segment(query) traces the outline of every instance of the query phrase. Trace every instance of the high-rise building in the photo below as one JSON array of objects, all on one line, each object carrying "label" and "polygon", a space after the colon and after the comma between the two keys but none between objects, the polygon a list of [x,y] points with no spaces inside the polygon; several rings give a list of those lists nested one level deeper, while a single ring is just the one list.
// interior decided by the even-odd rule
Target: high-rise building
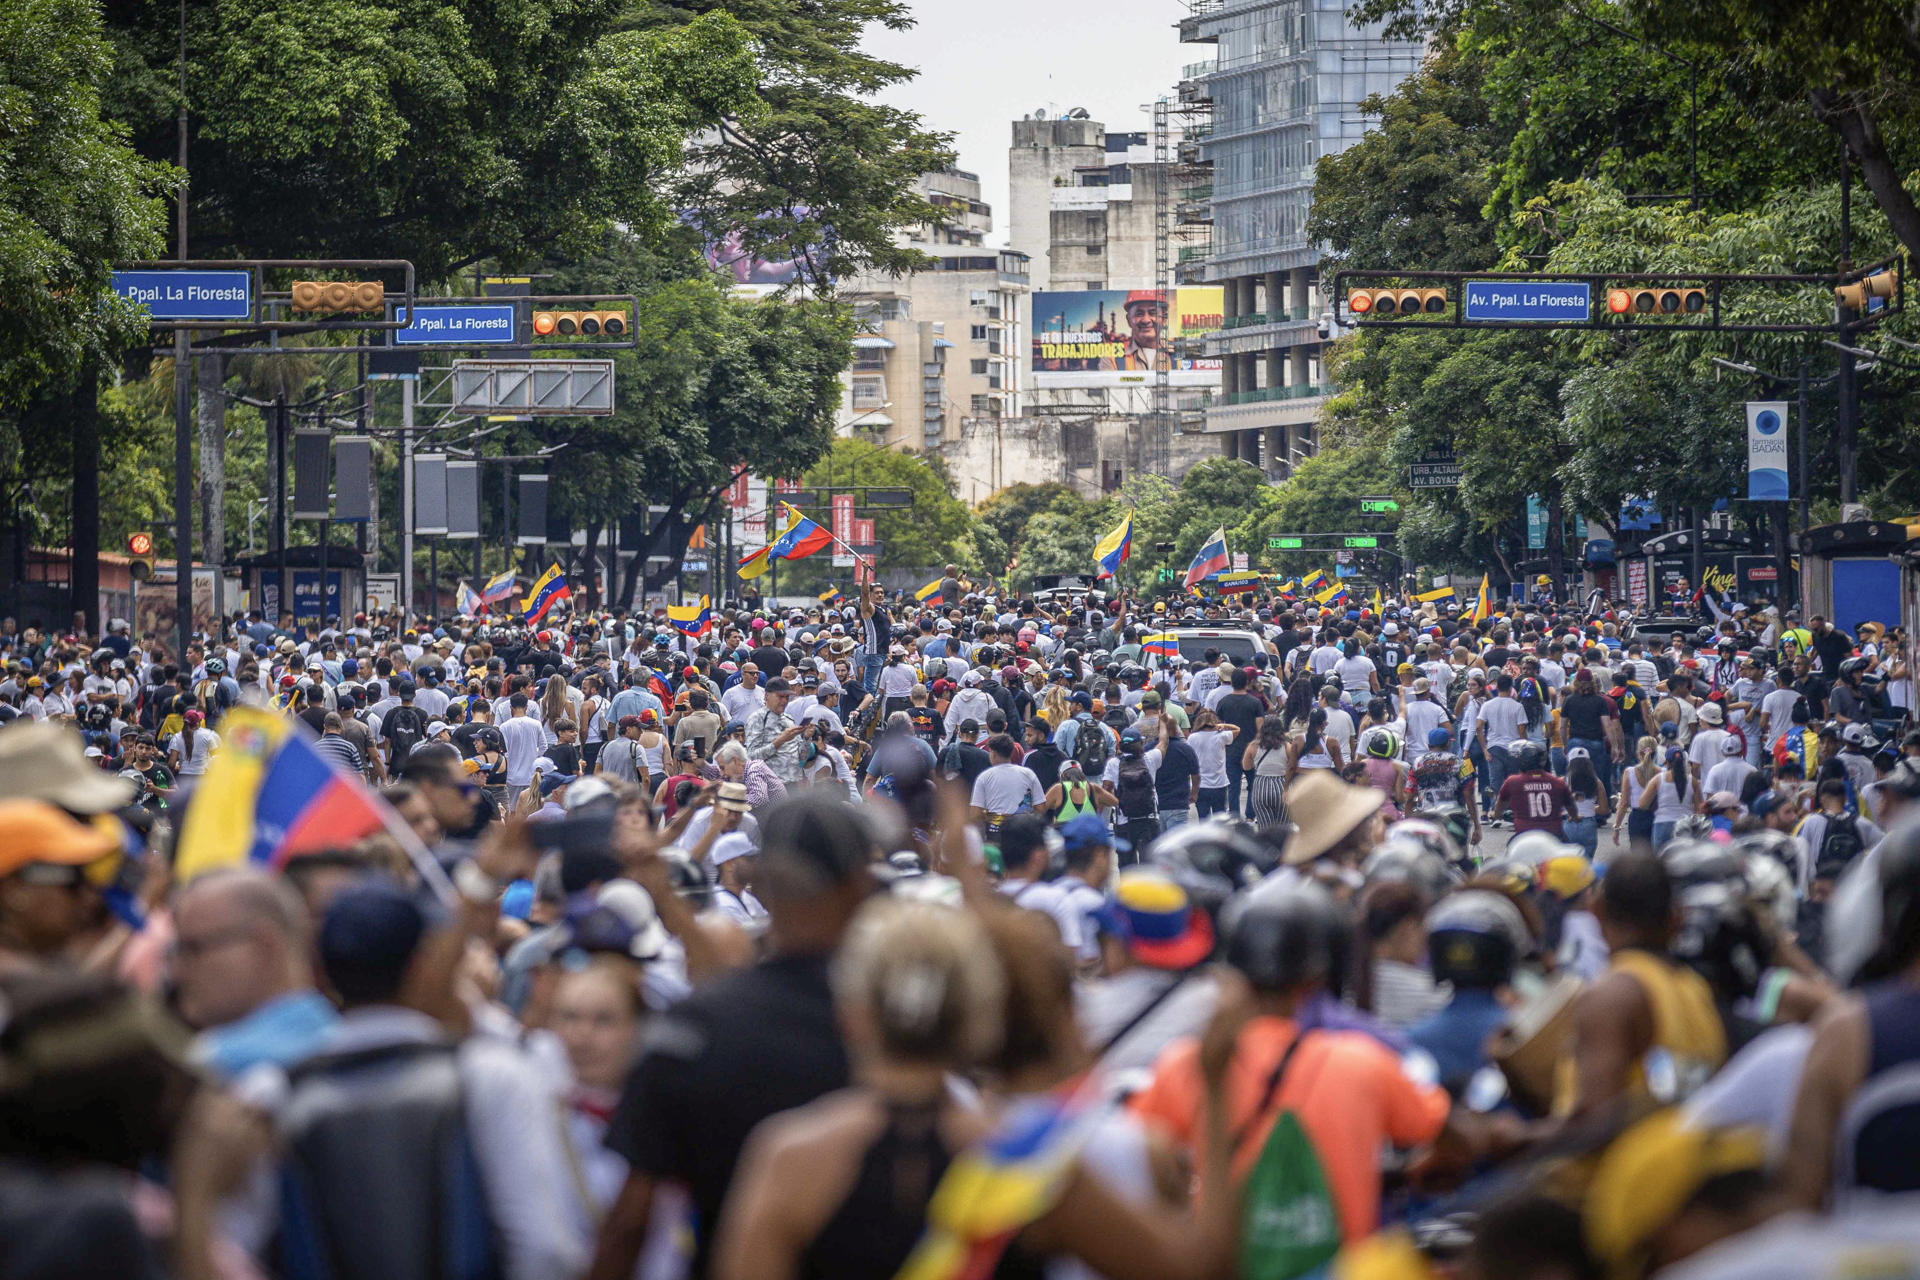
[{"label": "high-rise building", "polygon": [[934,267],[900,276],[870,275],[843,281],[838,294],[853,307],[857,327],[854,363],[843,379],[846,389],[838,432],[914,452],[937,452],[959,443],[964,418],[1016,418],[1022,410],[1024,348],[1021,302],[1028,289],[1029,269],[1026,255],[984,243],[992,230],[992,211],[982,199],[978,175],[952,169],[923,175],[918,187],[937,211],[936,220],[904,230],[898,239],[935,259]]},{"label": "high-rise building", "polygon": [[1173,414],[1183,411],[1196,425],[1218,382],[1218,368],[1198,359],[1197,327],[1215,325],[1220,311],[1218,290],[1175,291],[1157,265],[1164,217],[1169,234],[1176,193],[1171,134],[1158,140],[1149,131],[1113,131],[1078,108],[1053,116],[1043,110],[1011,123],[1009,243],[1034,265],[1025,329],[1035,353],[1024,398],[1029,423],[1019,453],[1026,472],[1002,462],[1002,479],[1062,480],[1090,493],[1108,491],[1142,468],[1180,475],[1192,461],[1218,450],[1213,441],[1190,440],[1157,417],[1158,362],[1167,361]]},{"label": "high-rise building", "polygon": [[1421,44],[1386,39],[1379,24],[1357,25],[1346,15],[1348,0],[1188,0],[1190,13],[1179,25],[1182,42],[1217,46],[1216,58],[1186,67],[1178,91],[1188,129],[1183,158],[1212,167],[1204,208],[1193,208],[1187,221],[1210,223],[1210,239],[1182,250],[1176,275],[1184,283],[1217,283],[1223,289],[1223,327],[1205,340],[1205,353],[1221,360],[1221,391],[1205,414],[1205,432],[1218,438],[1220,453],[1253,461],[1277,479],[1316,447],[1314,425],[1330,390],[1320,355],[1331,334],[1332,314],[1319,289],[1319,250],[1305,235],[1318,159],[1350,147],[1373,122],[1358,107],[1370,95],[1388,93],[1420,64]]}]

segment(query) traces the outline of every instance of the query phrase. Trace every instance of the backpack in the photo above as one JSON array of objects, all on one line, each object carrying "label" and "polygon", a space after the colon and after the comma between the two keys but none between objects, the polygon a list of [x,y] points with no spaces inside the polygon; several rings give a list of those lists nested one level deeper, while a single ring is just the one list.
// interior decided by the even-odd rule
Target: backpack
[{"label": "backpack", "polygon": [[1115,790],[1119,811],[1130,821],[1152,819],[1157,813],[1157,796],[1153,778],[1143,758],[1124,759],[1119,766]]},{"label": "backpack", "polygon": [[1864,845],[1853,816],[1842,815],[1827,815],[1825,833],[1818,849],[1815,853],[1813,875],[1817,879],[1838,879],[1863,850]]},{"label": "backpack", "polygon": [[404,764],[413,748],[424,740],[427,722],[425,714],[419,707],[404,705],[390,710],[383,720],[383,731],[392,748],[391,766],[396,769]]},{"label": "backpack", "polygon": [[1103,727],[1089,717],[1080,721],[1073,749],[1073,758],[1090,780],[1097,780],[1103,773],[1111,754],[1111,746],[1108,736]]},{"label": "backpack", "polygon": [[[1310,1138],[1291,1110],[1278,1116],[1241,1188],[1242,1216],[1238,1274],[1250,1280],[1290,1280],[1318,1272],[1335,1257],[1341,1246],[1341,1225],[1328,1178]],[[1232,1143],[1236,1151],[1277,1094],[1296,1051],[1312,1031],[1302,1030],[1282,1055],[1258,1105]]]}]

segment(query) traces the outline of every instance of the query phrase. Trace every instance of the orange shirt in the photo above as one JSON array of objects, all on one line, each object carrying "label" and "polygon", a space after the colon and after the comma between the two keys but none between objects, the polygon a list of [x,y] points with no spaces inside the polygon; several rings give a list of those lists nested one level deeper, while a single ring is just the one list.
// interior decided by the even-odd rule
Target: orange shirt
[{"label": "orange shirt", "polygon": [[[1387,1140],[1405,1148],[1434,1140],[1443,1126],[1451,1105],[1445,1089],[1416,1083],[1403,1072],[1398,1056],[1362,1032],[1315,1030],[1296,1055],[1274,1100],[1251,1128],[1246,1127],[1280,1058],[1297,1033],[1293,1020],[1262,1016],[1244,1027],[1225,1080],[1228,1136],[1248,1130],[1231,1163],[1236,1178],[1244,1177],[1256,1160],[1277,1117],[1284,1109],[1293,1111],[1315,1147],[1336,1202],[1345,1242],[1352,1243],[1377,1228],[1380,1191],[1379,1155]],[[1151,1084],[1131,1100],[1134,1112],[1192,1150],[1202,1137],[1200,1114],[1204,1088],[1199,1068],[1197,1039],[1185,1039],[1170,1046],[1157,1061]]]}]

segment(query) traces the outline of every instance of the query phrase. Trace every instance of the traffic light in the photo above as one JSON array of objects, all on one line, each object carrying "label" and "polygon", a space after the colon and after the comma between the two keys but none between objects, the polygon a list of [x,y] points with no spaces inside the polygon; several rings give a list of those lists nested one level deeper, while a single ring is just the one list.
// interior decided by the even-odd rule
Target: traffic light
[{"label": "traffic light", "polygon": [[534,335],[541,337],[562,336],[623,336],[628,330],[628,317],[622,311],[535,311],[532,318]]},{"label": "traffic light", "polygon": [[1704,288],[1688,286],[1636,285],[1608,289],[1607,308],[1610,314],[1619,315],[1630,313],[1672,315],[1680,314],[1693,315],[1705,311],[1708,299]]},{"label": "traffic light", "polygon": [[294,281],[291,287],[291,310],[299,312],[325,313],[372,312],[383,310],[385,301],[384,286],[381,282],[319,281]]},{"label": "traffic light", "polygon": [[149,581],[153,576],[154,569],[153,552],[153,538],[149,531],[132,532],[127,538],[127,549],[130,556],[129,577],[135,581]]},{"label": "traffic light", "polygon": [[1379,289],[1355,289],[1348,292],[1348,307],[1351,314],[1385,316],[1427,314],[1441,314],[1448,308],[1447,291],[1439,288],[1407,289]]},{"label": "traffic light", "polygon": [[1875,308],[1875,301],[1883,305],[1899,292],[1899,274],[1897,269],[1890,268],[1865,277],[1849,284],[1839,286],[1834,289],[1835,302],[1840,306],[1857,313],[1864,313]]}]

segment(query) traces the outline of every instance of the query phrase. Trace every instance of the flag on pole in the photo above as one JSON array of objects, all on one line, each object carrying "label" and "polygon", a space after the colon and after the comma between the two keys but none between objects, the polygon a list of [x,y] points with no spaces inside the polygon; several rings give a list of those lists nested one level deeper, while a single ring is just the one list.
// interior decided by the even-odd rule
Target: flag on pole
[{"label": "flag on pole", "polygon": [[1336,582],[1313,595],[1314,602],[1323,606],[1345,601],[1348,594],[1343,584]]},{"label": "flag on pole", "polygon": [[457,584],[457,608],[459,613],[465,616],[476,616],[487,611],[487,605],[483,598],[472,589],[465,581],[461,580]]},{"label": "flag on pole", "polygon": [[1262,576],[1258,571],[1249,570],[1221,572],[1215,579],[1215,587],[1221,595],[1241,593],[1257,590]]},{"label": "flag on pole", "polygon": [[1489,574],[1483,573],[1483,578],[1478,591],[1475,603],[1468,616],[1470,620],[1476,623],[1484,621],[1492,615]]},{"label": "flag on pole", "polygon": [[817,597],[823,605],[832,606],[841,603],[845,598],[844,594],[838,587],[830,587]]},{"label": "flag on pole", "polygon": [[1371,600],[1371,606],[1375,614],[1378,615],[1383,611],[1383,604],[1382,593],[1377,585],[1373,592]]},{"label": "flag on pole", "polygon": [[570,599],[570,588],[560,567],[556,561],[532,586],[521,607],[524,621],[531,624],[541,620],[556,601]]},{"label": "flag on pole", "polygon": [[1118,569],[1129,557],[1134,512],[1130,509],[1120,525],[1100,541],[1094,550],[1097,568],[1096,580],[1114,577]]},{"label": "flag on pole", "polygon": [[1316,592],[1326,585],[1327,580],[1323,572],[1316,570],[1300,579],[1300,587],[1302,591],[1311,594]]},{"label": "flag on pole", "polygon": [[1207,541],[1200,549],[1186,572],[1183,585],[1185,589],[1192,590],[1196,584],[1229,568],[1231,560],[1224,538],[1224,526],[1217,528]]},{"label": "flag on pole", "polygon": [[830,545],[832,541],[832,533],[785,502],[780,507],[790,518],[790,524],[768,548],[769,558],[796,560],[812,555]]},{"label": "flag on pole", "polygon": [[304,726],[291,718],[245,705],[230,708],[222,722],[223,743],[210,759],[182,819],[174,875],[182,883],[208,871],[250,863],[277,869],[293,857],[348,845],[388,827],[385,802],[364,784],[317,750]]},{"label": "flag on pole", "polygon": [[697,637],[707,634],[711,629],[710,598],[704,594],[697,605],[668,606],[666,611],[668,620],[675,630],[688,637]]},{"label": "flag on pole", "polygon": [[512,570],[508,569],[490,579],[479,591],[480,600],[487,604],[493,604],[510,598],[514,593],[516,575]]},{"label": "flag on pole", "polygon": [[1428,603],[1449,601],[1457,598],[1456,593],[1451,586],[1415,595],[1415,601],[1421,603]]},{"label": "flag on pole", "polygon": [[1178,635],[1172,632],[1148,634],[1142,642],[1143,652],[1169,657],[1178,655]]},{"label": "flag on pole", "polygon": [[914,592],[914,596],[917,602],[926,607],[933,608],[939,607],[943,604],[942,580],[937,578]]}]

